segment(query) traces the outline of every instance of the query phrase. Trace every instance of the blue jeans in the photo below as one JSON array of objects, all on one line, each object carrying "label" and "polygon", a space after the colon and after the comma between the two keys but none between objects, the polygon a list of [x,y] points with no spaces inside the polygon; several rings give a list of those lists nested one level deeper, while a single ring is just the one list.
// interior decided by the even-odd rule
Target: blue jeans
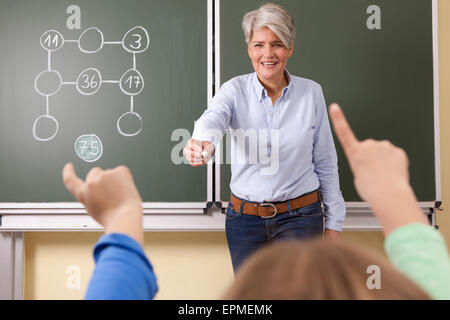
[{"label": "blue jeans", "polygon": [[[230,201],[226,211],[226,234],[233,267],[235,273],[245,260],[253,253],[264,245],[272,242],[290,239],[303,239],[318,236],[323,234],[323,214],[320,202],[317,202],[308,206],[276,215],[274,218],[264,219],[258,216],[242,214],[235,211]],[[240,207],[235,209],[239,211]]]}]

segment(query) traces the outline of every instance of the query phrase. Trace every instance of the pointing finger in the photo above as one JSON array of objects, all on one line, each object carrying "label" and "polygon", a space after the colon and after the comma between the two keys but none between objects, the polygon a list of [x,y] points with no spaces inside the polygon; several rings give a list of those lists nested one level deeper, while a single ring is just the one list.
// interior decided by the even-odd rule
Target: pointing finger
[{"label": "pointing finger", "polygon": [[358,142],[340,107],[336,104],[332,104],[329,109],[330,117],[333,124],[334,129],[339,140],[348,158],[349,153],[355,148]]},{"label": "pointing finger", "polygon": [[67,163],[69,164],[66,164],[63,170],[63,181],[65,185],[68,190],[76,199],[80,201],[81,190],[82,190],[84,182],[76,174],[72,163]]}]

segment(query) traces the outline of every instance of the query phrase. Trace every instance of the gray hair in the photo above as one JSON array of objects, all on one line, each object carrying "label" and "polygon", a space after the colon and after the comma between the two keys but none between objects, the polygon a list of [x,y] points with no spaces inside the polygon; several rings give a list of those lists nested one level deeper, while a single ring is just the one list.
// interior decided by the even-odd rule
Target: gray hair
[{"label": "gray hair", "polygon": [[249,44],[253,36],[253,32],[265,27],[267,27],[277,35],[283,43],[287,49],[291,49],[296,37],[296,29],[294,21],[285,8],[280,5],[270,3],[262,5],[259,9],[250,12],[245,15],[242,22],[242,27],[244,32],[246,43]]}]

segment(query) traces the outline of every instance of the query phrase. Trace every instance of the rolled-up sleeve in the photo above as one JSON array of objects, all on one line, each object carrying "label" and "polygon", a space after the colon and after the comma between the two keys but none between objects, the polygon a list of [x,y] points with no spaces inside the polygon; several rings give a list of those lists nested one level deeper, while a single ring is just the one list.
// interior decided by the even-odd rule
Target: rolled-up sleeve
[{"label": "rolled-up sleeve", "polygon": [[385,239],[385,250],[389,258],[395,267],[402,272],[424,290],[431,298],[435,299],[450,300],[450,259],[445,241],[441,234],[434,227],[423,224],[416,223],[402,226],[391,232]]},{"label": "rolled-up sleeve", "polygon": [[94,257],[96,265],[85,296],[85,300],[148,300],[153,299],[158,289],[156,278],[152,266],[148,260],[141,246],[133,239],[127,235],[119,234],[106,234],[100,238],[94,249]]},{"label": "rolled-up sleeve", "polygon": [[215,146],[219,142],[225,133],[225,131],[229,128],[231,119],[233,112],[235,91],[233,86],[228,82],[223,85],[219,91],[211,101],[208,108],[196,122],[193,133],[192,138],[196,140],[212,142]]},{"label": "rolled-up sleeve", "polygon": [[320,190],[325,209],[325,228],[337,231],[342,231],[342,226],[346,216],[346,206],[340,188],[337,156],[330,125],[327,113],[327,109],[322,89],[318,84],[315,90],[314,100],[316,103],[316,122],[314,135],[313,162],[320,184]]}]

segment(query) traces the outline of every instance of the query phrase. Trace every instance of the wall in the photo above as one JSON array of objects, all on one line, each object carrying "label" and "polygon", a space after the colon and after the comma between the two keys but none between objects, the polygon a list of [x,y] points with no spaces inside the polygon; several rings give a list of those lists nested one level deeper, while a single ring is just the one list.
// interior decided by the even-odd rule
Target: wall
[{"label": "wall", "polygon": [[[234,278],[224,232],[201,232],[197,233],[183,232],[156,232],[145,234],[145,242],[144,249],[153,265],[156,274],[158,278],[159,291],[156,299],[217,299]],[[25,270],[25,299],[82,299],[94,266],[92,255],[92,248],[101,234],[97,233],[27,233],[25,241],[26,245]],[[74,270],[79,273],[68,272],[70,266],[75,266]],[[78,288],[76,280],[78,273],[80,279]]]},{"label": "wall", "polygon": [[441,168],[443,211],[438,214],[437,219],[437,223],[447,242],[447,246],[450,247],[450,217],[449,215],[450,209],[449,205],[450,201],[450,116],[450,29],[450,0],[438,0],[439,38],[439,70],[440,92],[440,134]]},{"label": "wall", "polygon": [[[158,277],[160,290],[156,299],[217,299],[233,279],[233,274],[224,232],[189,233],[175,232],[167,233],[147,233],[145,237],[145,250],[153,263]],[[78,299],[82,298],[93,269],[92,248],[100,234],[96,233],[26,233],[25,274],[25,299]],[[439,40],[440,106],[442,199],[444,211],[438,213],[437,222],[450,247],[450,220],[448,204],[450,200],[450,138],[450,126],[446,126],[450,121],[450,52],[450,0],[439,0]],[[344,232],[343,236],[346,240],[363,244],[376,251],[383,252],[383,237],[381,232]],[[76,274],[66,274],[68,266],[77,266],[80,271],[80,285],[77,290],[76,282],[71,282]]]}]

